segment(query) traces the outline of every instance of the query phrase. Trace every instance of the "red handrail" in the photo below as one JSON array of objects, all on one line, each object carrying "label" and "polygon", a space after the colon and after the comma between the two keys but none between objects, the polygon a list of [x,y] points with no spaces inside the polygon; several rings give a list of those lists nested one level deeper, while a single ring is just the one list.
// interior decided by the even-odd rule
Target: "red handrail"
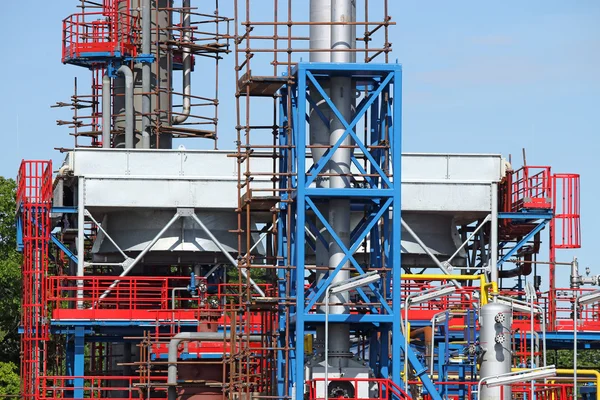
[{"label": "red handrail", "polygon": [[138,20],[131,15],[130,10],[129,0],[121,0],[117,2],[105,0],[103,12],[87,12],[73,14],[63,20],[62,63],[92,55],[100,56],[104,55],[108,57],[115,56],[118,52],[122,56],[136,56],[136,44],[137,40],[135,27]]},{"label": "red handrail", "polygon": [[507,183],[509,192],[508,197],[509,203],[505,205],[504,211],[509,212],[518,212],[524,209],[552,209],[552,197],[553,193],[550,167],[546,166],[524,166],[511,174]]},{"label": "red handrail", "polygon": [[[342,382],[350,384],[354,391],[354,396],[351,396],[350,393],[344,393],[343,399],[347,400],[364,400],[368,399],[385,400],[411,400],[411,397],[405,392],[395,383],[390,379],[366,378],[328,378],[328,385],[334,382]],[[324,390],[325,378],[313,378],[315,379],[305,381],[309,391],[309,400],[324,400]],[[361,397],[361,393],[367,394]]]}]

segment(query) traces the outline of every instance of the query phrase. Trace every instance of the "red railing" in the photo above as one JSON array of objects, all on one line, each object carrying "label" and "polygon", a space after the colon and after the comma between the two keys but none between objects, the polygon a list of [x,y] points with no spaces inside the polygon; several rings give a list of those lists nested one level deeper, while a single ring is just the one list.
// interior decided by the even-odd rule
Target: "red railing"
[{"label": "red railing", "polygon": [[23,260],[22,269],[21,323],[23,330],[21,337],[21,399],[32,399],[43,390],[43,383],[39,378],[45,374],[47,357],[46,343],[49,338],[49,331],[46,302],[47,296],[47,283],[46,278],[48,267],[48,248],[50,236],[50,213],[52,194],[52,165],[50,161],[22,161],[17,180],[17,209],[21,223]]},{"label": "red railing", "polygon": [[[405,319],[408,311],[408,320],[431,320],[435,314],[445,310],[452,311],[460,310],[461,311],[474,310],[478,307],[479,301],[479,297],[474,295],[474,293],[480,293],[482,289],[478,286],[464,286],[456,290],[453,294],[419,304],[409,304],[408,310],[404,310],[403,315]],[[440,286],[425,282],[410,282],[402,281],[402,298],[405,299],[411,295],[415,295],[426,290],[433,289]],[[457,322],[465,317],[463,316],[451,318]],[[441,285],[448,283],[447,281],[435,282]]]},{"label": "red railing", "polygon": [[524,383],[512,384],[512,394],[514,399],[527,399],[548,400],[565,400],[574,399],[573,394],[573,384],[557,384],[535,383],[532,395],[531,384]]},{"label": "red railing", "polygon": [[117,52],[122,56],[136,56],[136,20],[130,13],[129,0],[121,0],[117,3],[106,4],[103,12],[89,12],[73,14],[63,20],[63,38],[62,61],[64,63],[74,59],[79,59],[91,56],[115,56]]},{"label": "red railing", "polygon": [[580,176],[577,174],[553,174],[554,197],[553,201],[554,217],[553,225],[554,243],[555,247],[561,249],[581,248],[580,221]]},{"label": "red railing", "polygon": [[[67,376],[49,376],[43,378],[46,384],[46,391],[40,394],[39,400],[54,400],[70,398],[74,398],[76,392],[83,393],[83,398],[109,398],[119,400],[132,400],[143,399],[142,393],[138,387],[140,383],[140,376],[124,376],[99,376],[89,377]],[[166,382],[166,377],[153,377],[153,382]],[[166,392],[166,389],[161,389],[162,393]]]},{"label": "red railing", "polygon": [[509,177],[508,183],[509,187],[509,202],[506,202],[504,211],[509,212],[517,212],[526,209],[552,209],[552,183],[550,167],[544,166],[525,166],[513,172]]},{"label": "red railing", "polygon": [[[476,393],[478,382],[476,381],[448,381],[444,382],[434,382],[440,392],[443,392],[448,400],[470,400],[475,399],[474,394]],[[423,384],[419,381],[409,381],[409,386],[419,386]],[[422,400],[431,400],[432,398],[430,394],[425,394]],[[459,391],[462,392],[462,395],[454,394]]]},{"label": "red railing", "polygon": [[23,160],[20,166],[17,181],[17,191],[16,196],[17,208],[25,204],[32,205],[50,205],[52,197],[52,165],[51,161],[28,160],[28,161]]},{"label": "red railing", "polygon": [[[531,399],[535,398],[539,400],[568,400],[573,399],[573,383],[558,384],[554,383],[541,383],[534,383],[534,390],[535,396],[531,395],[531,383],[516,383],[511,385],[512,395],[512,399]],[[456,381],[448,381],[446,382],[435,382],[436,386],[445,393],[445,398],[450,400],[477,399],[475,395],[477,391],[478,381],[472,381],[464,382]],[[421,385],[421,382],[415,381],[410,381],[408,385]],[[431,396],[427,394],[423,396],[423,400],[431,400]],[[460,391],[463,394],[456,394]]]},{"label": "red railing", "polygon": [[[543,316],[535,316],[534,327],[540,333],[542,326],[540,318],[546,318],[548,332],[551,331],[550,322],[547,318],[547,313],[552,305],[556,311],[556,317],[553,322],[555,331],[572,331],[574,326],[573,313],[573,308],[575,297],[592,291],[595,289],[578,289],[562,288],[556,290],[552,296],[549,292],[544,292],[538,293],[538,300],[534,303],[544,310]],[[600,304],[594,303],[587,305],[583,305],[579,307],[578,321],[578,329],[580,332],[591,331],[600,331]],[[514,312],[513,329],[518,328],[529,331],[530,327],[530,314],[526,313]],[[525,293],[514,291],[502,291],[499,295],[525,299]]]},{"label": "red railing", "polygon": [[[189,277],[139,277],[93,276],[80,277],[72,276],[51,276],[46,279],[48,286],[48,298],[53,319],[62,320],[84,319],[89,320],[151,320],[167,324],[171,321],[197,321],[215,313],[220,324],[230,324],[223,312],[229,303],[239,304],[242,296],[246,296],[246,291],[237,284],[207,284],[203,278],[196,282],[206,284],[206,293],[198,290],[198,296],[192,297],[188,291],[184,289],[189,283]],[[252,331],[260,331],[260,321],[250,317],[249,324]],[[259,285],[264,292],[271,294],[272,285]]]},{"label": "red railing", "polygon": [[[347,378],[331,378],[327,380],[329,388],[337,383],[343,393],[338,396],[327,396],[330,398],[343,398],[347,400],[411,400],[411,397],[390,379]],[[324,400],[325,392],[325,378],[315,378],[315,379],[305,381],[309,391],[309,400]]]}]

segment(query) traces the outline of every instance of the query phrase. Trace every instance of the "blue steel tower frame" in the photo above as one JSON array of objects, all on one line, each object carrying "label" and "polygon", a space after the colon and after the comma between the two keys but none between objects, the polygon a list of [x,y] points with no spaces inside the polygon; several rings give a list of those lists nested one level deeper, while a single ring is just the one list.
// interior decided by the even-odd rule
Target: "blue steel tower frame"
[{"label": "blue steel tower frame", "polygon": [[[335,276],[348,261],[352,275],[360,276],[371,270],[378,270],[383,278],[366,289],[357,288],[358,298],[354,303],[364,305],[362,313],[334,314],[328,316],[329,324],[350,324],[350,331],[369,331],[369,365],[377,378],[389,379],[400,386],[401,380],[404,341],[401,329],[401,254],[400,250],[401,220],[401,119],[402,69],[400,64],[310,63],[300,62],[293,71],[292,82],[281,89],[279,146],[281,150],[279,163],[281,199],[278,227],[280,266],[288,265],[295,269],[288,281],[283,267],[279,270],[280,314],[280,349],[287,346],[291,349],[288,360],[280,350],[278,360],[279,394],[295,393],[295,399],[302,400],[304,395],[305,335],[314,331],[317,324],[325,324],[325,315],[316,311]],[[333,118],[337,118],[346,128],[344,135],[328,149],[318,162],[313,162],[307,142],[307,123],[309,114],[314,111],[327,126],[329,121],[317,105],[315,90],[328,106]],[[349,188],[316,187],[315,183],[334,153],[347,137],[351,137],[355,150],[351,157],[352,169]],[[307,251],[314,250],[316,240],[328,247],[328,240],[317,229],[313,219],[323,226],[332,243],[336,243],[344,252],[344,259],[321,279],[307,284],[309,275],[316,272],[311,265],[306,265]],[[333,230],[321,206],[332,198],[349,199],[352,211],[361,211],[363,217],[351,231],[349,246]],[[356,85],[357,103],[352,120],[346,121],[320,83],[339,76],[350,77]],[[289,318],[284,317],[284,299],[296,299]],[[409,350],[408,359],[416,370],[418,363],[415,354]],[[426,389],[434,389],[427,375],[421,376]],[[365,134],[357,134],[359,122],[364,123]],[[287,330],[289,343],[285,343]],[[283,378],[286,371],[290,379]],[[307,229],[315,239],[306,234]],[[361,257],[356,256],[361,248]]]}]

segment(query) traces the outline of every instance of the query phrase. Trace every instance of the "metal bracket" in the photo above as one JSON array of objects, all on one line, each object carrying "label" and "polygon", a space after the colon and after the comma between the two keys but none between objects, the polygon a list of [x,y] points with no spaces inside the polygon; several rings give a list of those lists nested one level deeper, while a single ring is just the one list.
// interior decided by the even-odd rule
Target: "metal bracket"
[{"label": "metal bracket", "polygon": [[195,214],[195,210],[192,208],[177,208],[177,214],[181,217],[193,217]]}]

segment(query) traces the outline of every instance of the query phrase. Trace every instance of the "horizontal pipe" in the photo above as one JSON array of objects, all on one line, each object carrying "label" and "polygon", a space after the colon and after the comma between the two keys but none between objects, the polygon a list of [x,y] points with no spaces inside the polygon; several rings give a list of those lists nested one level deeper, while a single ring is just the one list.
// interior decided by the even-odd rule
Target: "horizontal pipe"
[{"label": "horizontal pipe", "polygon": [[[600,384],[600,372],[596,370],[584,369],[577,369],[577,375],[590,375],[595,377],[597,390],[596,393],[596,400],[600,400]],[[556,369],[557,375],[572,376],[576,373],[574,369]],[[530,369],[520,368],[512,368],[512,372],[528,371]],[[574,387],[574,392],[576,389]]]},{"label": "horizontal pipe", "polygon": [[[230,339],[232,335],[218,332],[183,332],[175,335],[170,341],[168,347],[168,373],[167,382],[169,386],[168,389],[168,400],[177,400],[177,369],[178,347],[181,342],[190,341],[220,341]],[[259,335],[251,335],[246,337],[252,342],[260,342],[263,338]]]},{"label": "horizontal pipe", "polygon": [[486,275],[454,275],[450,276],[443,274],[402,274],[402,280],[424,280],[439,281],[452,279],[458,281],[480,280],[480,295],[481,305],[484,305],[488,303],[488,288],[491,288],[492,293],[497,293],[497,284],[494,282],[487,282],[485,276]]}]

